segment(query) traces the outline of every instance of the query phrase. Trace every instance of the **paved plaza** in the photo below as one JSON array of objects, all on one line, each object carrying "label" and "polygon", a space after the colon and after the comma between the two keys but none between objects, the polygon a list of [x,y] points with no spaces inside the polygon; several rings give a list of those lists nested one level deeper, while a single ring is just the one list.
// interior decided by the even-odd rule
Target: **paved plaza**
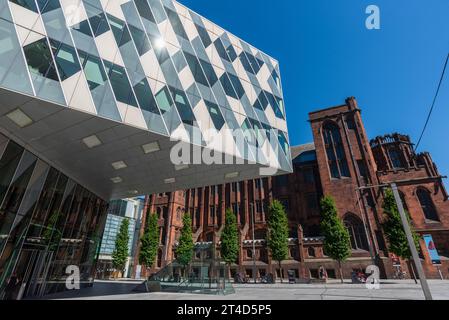
[{"label": "paved plaza", "polygon": [[[141,282],[133,281],[97,281],[93,287],[76,291],[66,292],[45,297],[45,299],[84,300],[233,300],[237,301],[242,300],[424,300],[420,285],[408,280],[390,280],[382,282],[380,290],[368,290],[364,285],[352,284],[348,281],[344,284],[334,281],[327,284],[275,284],[271,285],[257,284],[234,285],[235,294],[225,296],[176,293],[132,293],[133,289]],[[429,282],[433,296],[435,300],[449,300],[449,281],[430,280]]]}]

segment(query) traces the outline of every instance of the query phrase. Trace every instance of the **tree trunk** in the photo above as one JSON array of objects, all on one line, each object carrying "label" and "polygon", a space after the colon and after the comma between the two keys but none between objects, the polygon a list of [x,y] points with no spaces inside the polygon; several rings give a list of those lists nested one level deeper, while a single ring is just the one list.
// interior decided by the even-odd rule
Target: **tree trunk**
[{"label": "tree trunk", "polygon": [[415,282],[415,284],[418,284],[417,278],[414,270],[413,262],[409,259],[408,258],[407,262],[409,269],[411,277]]},{"label": "tree trunk", "polygon": [[281,261],[277,262],[279,263],[280,273],[281,284],[282,282],[283,284],[283,269],[282,271]]},{"label": "tree trunk", "polygon": [[340,261],[338,261],[338,265],[340,276],[341,283],[342,283],[343,285],[344,281],[342,266],[342,262]]}]

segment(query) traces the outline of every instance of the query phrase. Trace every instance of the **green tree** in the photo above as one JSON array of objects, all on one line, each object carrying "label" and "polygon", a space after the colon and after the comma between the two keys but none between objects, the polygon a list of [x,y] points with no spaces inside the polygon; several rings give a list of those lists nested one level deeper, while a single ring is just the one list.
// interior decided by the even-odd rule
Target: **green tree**
[{"label": "green tree", "polygon": [[184,274],[185,276],[186,266],[188,266],[192,260],[193,256],[194,246],[192,230],[192,221],[189,214],[185,213],[183,217],[183,226],[181,230],[181,233],[178,246],[176,249],[176,253],[177,261],[180,264],[184,267]]},{"label": "green tree", "polygon": [[118,271],[123,273],[125,268],[128,256],[129,250],[129,245],[128,247],[129,239],[129,220],[125,218],[121,224],[120,229],[115,242],[115,248],[112,254],[112,263],[114,268]]},{"label": "green tree", "polygon": [[351,246],[349,233],[342,221],[338,216],[338,214],[334,199],[330,195],[322,198],[320,204],[322,217],[321,228],[324,238],[324,251],[328,256],[337,261],[340,274],[341,281],[343,284],[342,262],[346,260],[351,254]]},{"label": "green tree", "polygon": [[237,219],[235,214],[232,210],[228,209],[225,216],[225,226],[223,231],[221,235],[221,256],[223,260],[227,263],[228,267],[228,276],[231,264],[236,262],[239,252],[239,241],[238,232]]},{"label": "green tree", "polygon": [[271,204],[269,208],[269,212],[267,224],[268,228],[267,241],[268,246],[271,251],[272,259],[278,262],[280,270],[281,283],[283,280],[283,273],[281,265],[281,262],[287,258],[288,254],[288,233],[289,235],[288,219],[283,206],[279,201],[275,200]]},{"label": "green tree", "polygon": [[[383,209],[385,217],[384,223],[382,225],[383,230],[389,243],[389,251],[402,258],[407,261],[410,269],[412,268],[410,259],[412,255],[409,246],[406,234],[404,230],[401,218],[392,189],[385,189],[384,194]],[[406,213],[417,250],[420,251],[419,241],[419,237],[410,224],[410,217],[408,213]],[[413,277],[417,280],[413,273]]]},{"label": "green tree", "polygon": [[148,269],[153,266],[158,252],[159,246],[159,236],[158,215],[149,213],[147,219],[146,227],[145,228],[144,233],[141,239],[141,246],[139,256],[139,263]]}]

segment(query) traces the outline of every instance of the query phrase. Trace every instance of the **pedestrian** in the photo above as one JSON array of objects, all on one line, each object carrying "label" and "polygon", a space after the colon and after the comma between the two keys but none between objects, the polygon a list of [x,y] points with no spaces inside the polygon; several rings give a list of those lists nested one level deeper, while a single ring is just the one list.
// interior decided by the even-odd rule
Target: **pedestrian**
[{"label": "pedestrian", "polygon": [[325,267],[321,265],[319,268],[319,278],[322,280],[326,280],[327,282],[327,273],[325,268],[323,268]]}]

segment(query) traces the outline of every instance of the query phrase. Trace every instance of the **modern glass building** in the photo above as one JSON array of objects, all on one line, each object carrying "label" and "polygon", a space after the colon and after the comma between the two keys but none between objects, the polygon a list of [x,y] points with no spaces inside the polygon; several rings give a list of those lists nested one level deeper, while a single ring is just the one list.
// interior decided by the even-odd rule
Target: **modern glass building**
[{"label": "modern glass building", "polygon": [[[282,94],[279,65],[277,61],[173,0],[0,0],[0,131],[5,142],[0,154],[3,164],[0,168],[1,188],[5,193],[14,192],[15,182],[20,183],[24,194],[15,199],[17,208],[9,213],[2,211],[8,197],[1,199],[0,224],[1,228],[0,288],[8,286],[10,276],[18,272],[26,295],[42,294],[53,291],[52,277],[61,277],[61,272],[52,270],[58,263],[48,264],[49,259],[55,259],[63,266],[69,260],[82,265],[98,243],[93,238],[102,227],[105,201],[161,192],[165,192],[254,178],[261,175],[261,168],[268,168],[271,174],[292,172],[285,111]],[[61,237],[57,248],[47,242],[43,230],[54,230],[53,223],[59,224],[60,232],[83,226],[70,224],[78,215],[91,228]],[[19,170],[31,162],[23,156],[34,158],[68,181],[59,180],[46,173],[43,186],[33,190],[36,165],[24,172]],[[41,212],[38,205],[27,208],[26,214],[19,210],[27,199],[27,191],[43,203],[45,210]],[[70,258],[57,256],[64,243],[84,247],[78,259],[76,249],[61,249]],[[42,246],[23,257],[28,241],[34,241]],[[72,212],[72,203],[84,198],[86,193],[89,200]],[[44,191],[47,182],[56,184],[48,196]],[[59,190],[63,197],[54,203],[55,190]],[[42,231],[29,234],[36,223]],[[29,224],[17,230],[18,221]],[[92,200],[92,214],[87,215]],[[85,275],[91,272],[86,263]],[[78,187],[69,188],[69,181]],[[46,271],[41,272],[40,263]]]},{"label": "modern glass building", "polygon": [[144,203],[144,198],[132,198],[134,199],[114,200],[109,203],[108,214],[105,226],[98,259],[96,277],[100,279],[107,279],[113,275],[112,255],[115,249],[115,243],[122,224],[126,218],[129,222],[129,226],[128,230],[129,242],[128,244],[129,254],[124,273],[121,276],[125,278],[131,276],[131,272],[135,256],[137,252],[137,248],[140,243],[140,229],[143,215]]}]

